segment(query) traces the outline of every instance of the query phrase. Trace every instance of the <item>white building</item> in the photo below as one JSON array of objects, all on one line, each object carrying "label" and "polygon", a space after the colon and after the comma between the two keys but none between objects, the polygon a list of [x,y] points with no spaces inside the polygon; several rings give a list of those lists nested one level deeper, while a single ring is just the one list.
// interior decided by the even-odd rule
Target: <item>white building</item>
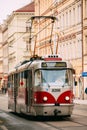
[{"label": "white building", "polygon": [[9,15],[2,25],[2,42],[3,40],[2,45],[2,53],[0,53],[0,55],[3,54],[2,59],[3,57],[3,67],[2,71],[3,73],[2,78],[7,80],[8,72],[16,66],[19,62],[29,59],[30,55],[31,57],[31,52],[28,50],[30,50],[29,45],[29,31],[27,27],[27,22],[30,18],[30,17],[34,15],[34,2],[32,2],[27,5],[17,10],[13,11],[11,15]]}]

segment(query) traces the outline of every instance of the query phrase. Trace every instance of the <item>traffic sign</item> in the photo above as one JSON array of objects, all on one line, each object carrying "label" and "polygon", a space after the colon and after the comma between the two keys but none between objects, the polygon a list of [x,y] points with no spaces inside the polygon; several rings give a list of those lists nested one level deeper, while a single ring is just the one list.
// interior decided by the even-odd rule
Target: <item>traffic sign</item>
[{"label": "traffic sign", "polygon": [[87,77],[87,72],[82,72],[82,77]]}]

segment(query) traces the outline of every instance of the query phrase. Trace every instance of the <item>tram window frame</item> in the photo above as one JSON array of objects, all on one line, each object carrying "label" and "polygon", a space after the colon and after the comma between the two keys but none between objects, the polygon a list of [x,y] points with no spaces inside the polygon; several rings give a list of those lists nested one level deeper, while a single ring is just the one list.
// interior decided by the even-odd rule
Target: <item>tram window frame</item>
[{"label": "tram window frame", "polygon": [[28,78],[28,74],[29,70],[25,70],[24,72],[24,76],[26,80]]},{"label": "tram window frame", "polygon": [[34,76],[35,77],[34,80],[35,81],[34,84],[35,86],[39,86],[41,82],[41,70],[43,69],[37,69],[36,71],[35,69]]},{"label": "tram window frame", "polygon": [[19,80],[19,87],[26,87],[26,81],[23,80],[27,80],[28,76],[28,70],[23,70],[25,71],[21,71],[19,74],[20,79]]},{"label": "tram window frame", "polygon": [[18,86],[19,84],[19,77],[18,73],[15,73],[14,76],[14,85]]},{"label": "tram window frame", "polygon": [[32,70],[26,70],[27,74],[26,81],[26,87],[31,86],[32,86]]},{"label": "tram window frame", "polygon": [[[41,80],[42,74],[40,74],[40,78],[37,78],[40,80],[37,80],[36,76],[37,74],[36,73],[41,71],[42,70],[51,70],[49,69],[54,70],[66,70],[67,75],[66,80],[67,82],[66,83],[70,86],[74,85],[73,84],[73,80],[71,80],[69,82],[69,76],[70,78],[71,79],[73,79],[73,75],[74,71],[72,68],[60,68],[58,69],[54,68],[56,69],[52,68],[39,68],[41,69],[36,69],[34,73],[34,80],[35,80],[34,84],[35,86],[39,86],[42,81],[41,82],[42,78]],[[67,71],[70,70],[69,72]],[[72,77],[71,75],[72,73]]]},{"label": "tram window frame", "polygon": [[14,75],[13,74],[9,76],[8,79],[8,88],[13,88],[14,86]]}]

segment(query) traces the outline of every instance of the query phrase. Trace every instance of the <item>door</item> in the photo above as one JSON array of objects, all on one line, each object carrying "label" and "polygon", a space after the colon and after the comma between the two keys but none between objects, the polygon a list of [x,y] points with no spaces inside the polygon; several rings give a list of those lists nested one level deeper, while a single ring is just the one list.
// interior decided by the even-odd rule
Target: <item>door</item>
[{"label": "door", "polygon": [[27,75],[28,73],[27,80],[27,84],[26,82],[27,86],[27,105],[29,109],[28,112],[30,112],[30,109],[32,105],[33,92],[32,91],[32,70],[27,70]]},{"label": "door", "polygon": [[16,112],[17,99],[18,93],[18,80],[19,82],[18,78],[18,74],[16,74],[18,73],[14,74],[14,111]]}]

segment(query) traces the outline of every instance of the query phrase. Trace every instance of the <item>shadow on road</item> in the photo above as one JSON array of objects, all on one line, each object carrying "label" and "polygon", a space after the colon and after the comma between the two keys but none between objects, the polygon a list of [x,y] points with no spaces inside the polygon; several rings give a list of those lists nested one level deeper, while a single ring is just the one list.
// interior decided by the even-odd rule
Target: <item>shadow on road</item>
[{"label": "shadow on road", "polygon": [[19,114],[14,112],[10,112],[11,116],[13,114],[16,116],[26,119],[26,120],[39,121],[43,122],[48,121],[62,121],[69,120],[69,116],[68,118],[64,116],[35,116],[37,117],[28,115],[23,114]]}]

